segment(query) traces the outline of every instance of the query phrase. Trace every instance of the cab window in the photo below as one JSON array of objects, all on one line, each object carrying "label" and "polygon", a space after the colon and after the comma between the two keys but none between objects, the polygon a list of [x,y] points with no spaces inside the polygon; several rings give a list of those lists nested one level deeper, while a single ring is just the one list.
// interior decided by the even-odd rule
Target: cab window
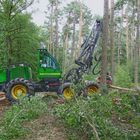
[{"label": "cab window", "polygon": [[46,68],[51,68],[56,69],[56,64],[54,60],[50,57],[44,54],[42,54],[40,58],[40,66]]}]

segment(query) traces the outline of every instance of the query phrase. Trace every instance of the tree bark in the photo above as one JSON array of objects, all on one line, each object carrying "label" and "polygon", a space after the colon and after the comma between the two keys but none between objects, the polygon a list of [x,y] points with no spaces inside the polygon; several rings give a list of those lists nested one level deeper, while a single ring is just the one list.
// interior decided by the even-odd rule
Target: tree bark
[{"label": "tree bark", "polygon": [[101,83],[104,85],[106,85],[106,80],[107,66],[107,54],[108,40],[108,29],[109,21],[108,17],[109,9],[108,4],[109,6],[109,2],[108,0],[104,0],[104,11],[103,26],[103,30],[102,45],[102,55],[101,70]]},{"label": "tree bark", "polygon": [[72,52],[71,50],[72,54],[72,58],[74,59],[75,45],[75,37],[76,23],[76,17],[74,12],[73,23],[73,28],[72,41]]},{"label": "tree bark", "polygon": [[118,42],[119,40],[118,44],[119,42],[118,51],[118,65],[122,64],[121,63],[121,48],[123,44],[122,38],[123,26],[123,19],[124,11],[124,7],[122,5],[121,14],[121,20],[120,27],[121,25],[120,29],[121,28],[120,30],[118,40],[119,38]]},{"label": "tree bark", "polygon": [[83,21],[83,15],[82,6],[82,2],[79,1],[80,5],[80,15],[79,28],[79,33],[78,40],[77,53],[79,56],[79,52],[81,47],[82,35]]},{"label": "tree bark", "polygon": [[13,49],[12,44],[13,44],[11,38],[11,36],[9,34],[6,38],[6,42],[8,50],[8,66],[12,64],[12,58],[11,57],[13,53]]},{"label": "tree bark", "polygon": [[128,15],[126,13],[126,62],[127,66],[129,62],[129,33],[128,20]]},{"label": "tree bark", "polygon": [[136,45],[135,52],[134,67],[134,81],[137,87],[138,83],[138,77],[139,79],[138,72],[138,62],[139,64],[138,52],[140,44],[139,38],[140,40],[140,34],[139,36],[140,32],[139,29],[140,31],[140,24],[139,26],[140,22],[140,0],[137,0],[137,24],[136,39]]},{"label": "tree bark", "polygon": [[58,0],[56,0],[55,14],[55,25],[56,23],[55,27],[55,31],[56,35],[55,33],[56,37],[56,55],[55,53],[56,56],[57,61],[59,56],[59,51],[58,46],[59,48],[59,43],[58,30],[59,26],[58,25]]},{"label": "tree bark", "polygon": [[118,59],[118,65],[120,65],[120,53],[121,41],[120,43],[121,37],[121,33],[119,31],[118,36],[118,53],[117,51],[118,57],[117,55]]},{"label": "tree bark", "polygon": [[111,69],[112,77],[113,79],[114,71],[114,66],[115,68],[114,61],[114,0],[111,0],[111,11],[110,24],[111,22],[110,31],[110,43],[111,57]]},{"label": "tree bark", "polygon": [[53,56],[54,54],[53,41],[53,11],[54,13],[53,6],[53,2],[51,5],[51,11],[50,24],[50,44],[49,49],[50,47],[50,52],[51,52]]},{"label": "tree bark", "polygon": [[67,55],[68,42],[69,38],[68,37],[68,33],[66,33],[65,43],[64,54],[64,72],[65,74],[67,60],[66,53]]}]

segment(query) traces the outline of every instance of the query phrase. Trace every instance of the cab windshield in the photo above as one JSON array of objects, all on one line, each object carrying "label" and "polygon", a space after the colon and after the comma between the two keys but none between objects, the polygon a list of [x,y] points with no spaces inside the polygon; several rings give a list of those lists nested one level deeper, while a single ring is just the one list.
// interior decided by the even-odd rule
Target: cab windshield
[{"label": "cab windshield", "polygon": [[42,51],[41,49],[40,54],[40,66],[44,68],[48,68],[57,69],[57,64],[54,58],[45,51]]}]

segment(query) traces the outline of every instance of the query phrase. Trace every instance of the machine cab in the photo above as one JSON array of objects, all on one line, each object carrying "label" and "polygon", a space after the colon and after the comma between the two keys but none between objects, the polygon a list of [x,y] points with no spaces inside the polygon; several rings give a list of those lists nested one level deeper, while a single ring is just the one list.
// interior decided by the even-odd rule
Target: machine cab
[{"label": "machine cab", "polygon": [[45,78],[60,78],[61,76],[61,71],[59,65],[54,57],[52,56],[51,55],[46,49],[41,49],[37,50],[39,51],[39,62],[38,75],[40,79]]}]

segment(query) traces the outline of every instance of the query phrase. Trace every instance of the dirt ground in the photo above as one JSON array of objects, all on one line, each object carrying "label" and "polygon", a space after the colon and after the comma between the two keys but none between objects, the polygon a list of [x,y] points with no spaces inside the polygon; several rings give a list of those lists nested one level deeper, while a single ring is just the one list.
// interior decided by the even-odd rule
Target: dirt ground
[{"label": "dirt ground", "polygon": [[5,94],[2,92],[0,92],[0,115],[1,117],[2,113],[4,110],[5,109],[9,106],[10,106],[10,102],[6,99]]},{"label": "dirt ground", "polygon": [[56,122],[58,122],[56,118],[54,116],[50,115],[46,114],[48,115],[43,114],[45,115],[41,116],[37,119],[31,122],[25,123],[24,126],[26,128],[30,131],[29,132],[28,136],[21,139],[20,137],[20,140],[26,140],[24,139],[29,140],[68,140],[65,134],[65,130],[63,126],[60,124]]},{"label": "dirt ground", "polygon": [[[27,122],[23,124],[24,127],[29,130],[29,134],[25,137],[18,139],[21,140],[68,140],[68,139],[65,134],[65,128],[59,122],[55,116],[51,115],[49,112],[41,116],[37,119],[30,122]],[[0,117],[2,117],[2,115],[5,109],[7,109],[10,105],[9,101],[6,99],[4,93],[1,93],[0,91]],[[57,103],[63,103],[63,101],[57,100]],[[52,104],[52,100],[50,106],[51,109]],[[53,101],[56,103],[54,100]]]},{"label": "dirt ground", "polygon": [[44,100],[48,102],[48,112],[45,114],[41,116],[37,119],[32,121],[33,122],[28,122],[24,124],[24,127],[28,129],[29,131],[29,132],[28,136],[22,139],[19,140],[26,140],[24,139],[29,140],[68,140],[67,136],[66,135],[64,126],[59,123],[59,119],[58,121],[57,119],[53,114],[52,116],[51,110],[54,104],[63,103],[63,100],[49,96],[49,97],[44,96],[43,99]]}]

